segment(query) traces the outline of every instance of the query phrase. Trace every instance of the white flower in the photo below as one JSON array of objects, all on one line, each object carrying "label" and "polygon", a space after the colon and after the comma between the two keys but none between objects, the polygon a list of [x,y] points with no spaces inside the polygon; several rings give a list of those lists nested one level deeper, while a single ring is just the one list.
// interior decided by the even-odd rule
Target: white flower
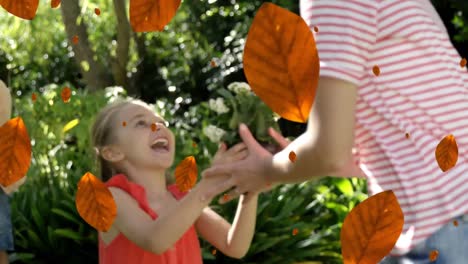
[{"label": "white flower", "polygon": [[251,91],[251,89],[249,85],[247,83],[243,82],[234,82],[228,85],[228,90],[230,90],[238,94],[244,91]]},{"label": "white flower", "polygon": [[221,114],[229,112],[230,109],[225,105],[224,100],[223,98],[219,97],[216,100],[212,99],[209,100],[209,108],[219,114]]},{"label": "white flower", "polygon": [[203,129],[203,132],[210,140],[211,141],[215,143],[219,143],[221,139],[224,135],[226,132],[226,131],[213,125],[209,125]]}]

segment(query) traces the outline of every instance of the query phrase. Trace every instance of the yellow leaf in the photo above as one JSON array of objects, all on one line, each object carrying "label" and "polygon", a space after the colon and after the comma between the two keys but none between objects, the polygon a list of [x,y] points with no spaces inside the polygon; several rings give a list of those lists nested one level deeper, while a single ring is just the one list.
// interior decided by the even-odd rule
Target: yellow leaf
[{"label": "yellow leaf", "polygon": [[64,126],[63,131],[64,133],[71,129],[77,125],[79,124],[79,119],[75,119],[69,122]]}]

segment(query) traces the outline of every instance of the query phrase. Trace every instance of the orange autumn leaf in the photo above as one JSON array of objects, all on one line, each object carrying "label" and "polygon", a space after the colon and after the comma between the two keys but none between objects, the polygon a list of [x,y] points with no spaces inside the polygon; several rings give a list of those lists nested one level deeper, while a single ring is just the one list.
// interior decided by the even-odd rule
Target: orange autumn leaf
[{"label": "orange autumn leaf", "polygon": [[98,16],[102,13],[101,12],[99,8],[95,8],[95,10],[94,10],[96,15]]},{"label": "orange autumn leaf", "polygon": [[225,194],[227,193],[223,194],[223,199],[225,202],[229,200],[230,197],[229,194]]},{"label": "orange autumn leaf", "polygon": [[410,137],[409,133],[406,133],[405,136],[408,140]]},{"label": "orange autumn leaf", "polygon": [[76,193],[75,202],[78,213],[86,222],[98,231],[106,232],[109,230],[113,223],[117,213],[117,208],[113,197],[107,186],[92,174],[88,171],[80,180],[78,183],[78,188]]},{"label": "orange autumn leaf", "polygon": [[31,98],[33,103],[36,102],[37,98],[37,97],[36,93],[32,93],[32,94]]},{"label": "orange autumn leaf", "polygon": [[61,95],[62,99],[64,103],[68,103],[70,99],[71,95],[71,89],[68,87],[66,87],[62,90]]},{"label": "orange autumn leaf", "polygon": [[197,146],[196,142],[192,141],[192,147],[196,148]]},{"label": "orange autumn leaf", "polygon": [[436,159],[439,166],[443,172],[447,171],[455,166],[457,162],[458,158],[458,147],[455,139],[453,135],[451,134],[442,139],[438,145],[437,145],[435,153]]},{"label": "orange autumn leaf", "polygon": [[431,262],[436,261],[438,257],[439,253],[438,250],[432,250],[429,255],[429,258]]},{"label": "orange autumn leaf", "polygon": [[122,124],[123,128],[124,127],[127,125],[125,121],[123,121]]},{"label": "orange autumn leaf", "polygon": [[317,26],[314,26],[314,30],[315,32],[319,32],[319,30]]},{"label": "orange autumn leaf", "polygon": [[38,8],[39,0],[1,0],[0,5],[11,14],[20,18],[28,20],[32,20],[35,16]]},{"label": "orange autumn leaf", "polygon": [[456,228],[458,226],[458,222],[459,221],[455,220],[454,219],[453,224]]},{"label": "orange autumn leaf", "polygon": [[294,228],[292,232],[292,235],[295,236],[298,234],[298,229],[296,228]]},{"label": "orange autumn leaf", "polygon": [[394,193],[390,190],[375,195],[368,198],[353,208],[344,220],[341,232],[341,241],[344,264],[371,263],[377,263],[387,255],[389,254],[399,237],[402,231],[404,222],[404,216],[400,206]]},{"label": "orange autumn leaf", "polygon": [[462,68],[466,66],[467,65],[467,61],[464,57],[460,62],[460,65]]},{"label": "orange autumn leaf", "polygon": [[375,76],[379,76],[380,74],[380,69],[376,64],[373,68],[373,72]]},{"label": "orange autumn leaf", "polygon": [[176,185],[181,192],[186,192],[192,188],[196,183],[197,179],[198,171],[197,165],[194,156],[190,156],[186,158],[176,167],[175,171]]},{"label": "orange autumn leaf", "polygon": [[214,68],[215,67],[217,66],[216,62],[213,60],[210,61],[210,66]]},{"label": "orange autumn leaf", "polygon": [[164,27],[170,22],[175,15],[181,3],[181,0],[130,0],[130,22],[132,27],[135,32],[142,32],[163,31]]},{"label": "orange autumn leaf", "polygon": [[296,161],[296,157],[297,157],[294,151],[291,151],[289,154],[289,158],[292,163],[294,163]]},{"label": "orange autumn leaf", "polygon": [[79,37],[76,35],[74,35],[72,39],[72,43],[76,45],[77,45],[79,41]]},{"label": "orange autumn leaf", "polygon": [[26,127],[21,117],[16,117],[8,121],[0,127],[0,185],[7,187],[15,183],[24,177],[29,169],[31,161],[31,147],[30,138]]},{"label": "orange autumn leaf", "polygon": [[62,0],[52,0],[51,3],[51,8],[56,8],[60,5],[61,1]]},{"label": "orange autumn leaf", "polygon": [[315,97],[319,74],[319,59],[313,34],[303,19],[299,16],[274,4],[266,2],[262,5],[257,13],[249,30],[243,56],[243,63],[245,75],[252,89],[268,107],[285,119],[292,121],[306,123]]},{"label": "orange autumn leaf", "polygon": [[216,255],[217,250],[215,249],[212,250],[212,255]]}]

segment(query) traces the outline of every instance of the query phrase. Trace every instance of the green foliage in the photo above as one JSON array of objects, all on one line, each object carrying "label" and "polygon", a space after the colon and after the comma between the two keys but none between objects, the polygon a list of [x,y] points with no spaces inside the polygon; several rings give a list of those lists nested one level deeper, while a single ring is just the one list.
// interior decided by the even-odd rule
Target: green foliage
[{"label": "green foliage", "polygon": [[[14,115],[24,118],[33,146],[33,153],[31,167],[27,175],[27,182],[12,197],[12,215],[14,227],[16,252],[10,256],[13,263],[63,263],[64,258],[69,263],[97,263],[97,232],[77,214],[74,200],[77,184],[81,176],[88,171],[94,172],[93,156],[89,144],[89,130],[95,114],[109,101],[121,96],[122,91],[115,88],[90,95],[85,91],[72,89],[73,94],[69,103],[65,104],[61,99],[59,86],[49,85],[33,105],[29,95],[16,100]],[[242,260],[230,259],[218,251],[215,257],[211,255],[212,246],[203,241],[203,253],[206,263],[290,263],[303,260],[320,260],[326,263],[339,263],[340,258],[339,231],[345,215],[359,202],[366,198],[364,181],[326,178],[320,181],[294,185],[285,185],[260,196],[256,233],[253,244],[247,256]],[[200,112],[208,110],[200,105],[193,106],[184,118],[173,116],[175,105],[159,99],[155,104],[155,109],[171,123],[171,129],[175,133],[177,146],[175,167],[185,156],[192,155],[196,157],[200,172],[207,167],[218,146],[205,137],[199,137],[196,148],[191,144],[202,129],[201,122],[204,116],[199,116],[200,120],[195,118]],[[212,207],[228,220],[232,221],[235,211],[236,201],[220,207],[215,201]],[[62,131],[65,125],[75,119],[79,120],[78,124],[66,132]],[[292,231],[295,227],[300,231],[296,236],[292,236]]]},{"label": "green foliage", "polygon": [[[62,263],[66,259],[68,263],[97,263],[97,234],[87,223],[83,221],[77,212],[74,199],[78,181],[85,172],[92,171],[93,161],[89,146],[89,129],[93,115],[111,98],[116,96],[111,90],[101,92],[92,96],[82,91],[73,91],[70,103],[64,103],[60,96],[60,90],[55,84],[47,87],[42,95],[38,97],[34,105],[29,98],[17,99],[14,115],[22,117],[26,125],[32,144],[32,157],[31,166],[27,174],[27,182],[13,195],[12,204],[12,216],[14,228],[16,253],[12,255],[12,260],[18,260],[22,263]],[[62,132],[64,127],[70,120],[78,119],[80,123],[66,132]]]}]

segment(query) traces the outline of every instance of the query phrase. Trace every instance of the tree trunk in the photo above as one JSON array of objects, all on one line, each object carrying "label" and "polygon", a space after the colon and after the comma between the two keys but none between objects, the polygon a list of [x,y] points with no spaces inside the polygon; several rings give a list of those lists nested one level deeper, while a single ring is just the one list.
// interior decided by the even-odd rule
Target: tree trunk
[{"label": "tree trunk", "polygon": [[112,57],[112,70],[114,79],[117,85],[124,87],[127,91],[129,95],[134,96],[138,96],[139,92],[135,88],[135,86],[130,86],[129,78],[127,76],[127,67],[129,55],[129,49],[131,37],[132,30],[126,13],[126,0],[113,0],[115,13],[117,20],[117,44],[116,57]]},{"label": "tree trunk", "polygon": [[[82,21],[78,24],[78,19],[80,15],[80,8],[79,1],[61,1],[61,9],[62,17],[67,35],[73,49],[75,55],[75,59],[79,67],[84,80],[87,84],[87,88],[91,91],[95,91],[112,85],[113,83],[112,76],[107,72],[106,67],[94,59],[95,54],[91,48],[88,39],[87,28],[84,22]],[[78,36],[78,43],[73,45],[72,40],[75,35]],[[90,67],[86,66],[87,63]]]}]

